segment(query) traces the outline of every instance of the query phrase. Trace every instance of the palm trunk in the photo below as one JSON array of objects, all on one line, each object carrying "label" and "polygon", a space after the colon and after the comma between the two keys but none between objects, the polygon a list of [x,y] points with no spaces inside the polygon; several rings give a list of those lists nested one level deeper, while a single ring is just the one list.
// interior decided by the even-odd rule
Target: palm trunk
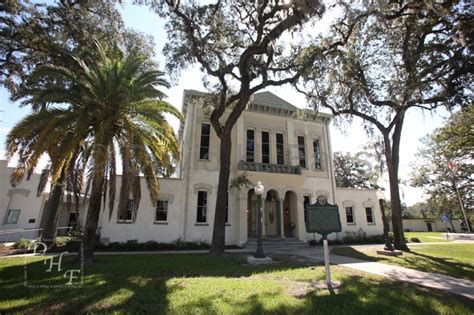
[{"label": "palm trunk", "polygon": [[231,136],[231,131],[224,132],[220,138],[221,141],[220,146],[220,169],[216,203],[212,241],[210,252],[211,255],[215,256],[224,254],[225,250],[225,229],[226,209],[228,198],[228,192],[230,172],[230,164],[232,143]]},{"label": "palm trunk", "polygon": [[101,204],[102,198],[102,192],[104,181],[104,166],[98,166],[99,169],[95,170],[93,176],[92,183],[92,187],[90,201],[85,224],[85,233],[83,241],[84,245],[83,258],[83,262],[86,264],[91,264],[93,260],[94,250],[95,248],[96,234],[100,213]]},{"label": "palm trunk", "polygon": [[64,170],[63,170],[58,181],[54,185],[49,199],[46,204],[45,208],[46,214],[46,219],[44,224],[42,236],[41,241],[50,247],[55,246],[56,242],[57,232],[60,213],[61,200],[63,196],[64,192],[66,177]]},{"label": "palm trunk", "polygon": [[62,198],[64,191],[64,182],[59,182],[54,185],[49,199],[46,204],[45,209],[46,213],[46,218],[41,239],[41,241],[49,247],[55,246],[56,242],[57,232],[60,213],[61,198]]}]

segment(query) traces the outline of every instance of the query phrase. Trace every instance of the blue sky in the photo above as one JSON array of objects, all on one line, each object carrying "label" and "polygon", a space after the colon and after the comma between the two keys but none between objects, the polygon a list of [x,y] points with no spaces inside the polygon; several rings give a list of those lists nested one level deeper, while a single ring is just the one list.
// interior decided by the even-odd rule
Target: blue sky
[{"label": "blue sky", "polygon": [[[407,115],[403,130],[400,157],[400,176],[402,180],[408,180],[410,171],[410,163],[415,161],[415,154],[420,145],[419,140],[434,129],[441,126],[443,122],[449,115],[444,109],[433,114],[414,110]],[[165,61],[161,53],[163,47],[166,40],[166,35],[164,31],[164,21],[145,7],[136,6],[125,3],[120,8],[126,26],[154,36],[157,58],[160,66],[164,66]],[[333,151],[351,152],[355,153],[361,151],[363,146],[367,141],[367,137],[361,126],[361,120],[355,120],[349,129],[344,132],[332,126],[331,130]],[[4,88],[0,88],[0,144],[0,158],[4,158],[4,145],[6,135],[12,126],[29,112],[29,108],[20,108],[18,104],[12,103],[9,99],[8,93]],[[181,107],[183,89],[191,89],[204,90],[201,78],[201,74],[197,67],[182,71],[179,82],[167,91],[168,101],[177,107]],[[283,87],[269,90],[298,107],[305,107],[306,103],[304,98],[289,87]],[[404,201],[409,205],[422,200],[423,196],[421,190],[406,186],[402,186],[402,193]],[[175,126],[178,121],[174,121]]]}]

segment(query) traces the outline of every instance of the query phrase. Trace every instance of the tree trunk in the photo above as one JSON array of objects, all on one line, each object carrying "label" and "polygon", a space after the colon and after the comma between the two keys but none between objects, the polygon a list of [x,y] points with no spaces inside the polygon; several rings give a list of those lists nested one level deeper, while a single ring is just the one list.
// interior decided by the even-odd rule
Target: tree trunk
[{"label": "tree trunk", "polygon": [[392,137],[392,141],[390,142],[389,131],[383,132],[383,136],[385,148],[385,155],[389,177],[392,215],[392,219],[394,239],[394,248],[400,250],[409,250],[406,244],[403,227],[401,199],[400,200],[398,171],[399,165],[399,155],[401,134],[404,118],[404,112],[398,117],[398,121],[396,122]]},{"label": "tree trunk", "polygon": [[91,264],[93,260],[94,251],[95,247],[96,233],[100,214],[101,203],[102,197],[102,192],[104,181],[104,167],[99,165],[99,169],[95,170],[93,175],[90,201],[86,219],[85,228],[85,233],[83,241],[84,245],[83,260],[85,264]]},{"label": "tree trunk", "polygon": [[225,228],[226,210],[228,198],[228,192],[230,172],[231,152],[232,147],[231,130],[223,132],[220,138],[220,168],[218,185],[214,220],[214,224],[211,248],[210,251],[210,255],[215,256],[224,254],[225,250]]},{"label": "tree trunk", "polygon": [[61,198],[62,198],[64,191],[65,184],[64,182],[66,177],[62,174],[59,180],[53,187],[50,197],[45,206],[46,218],[41,239],[41,241],[50,247],[54,246],[56,243],[57,231],[60,213]]},{"label": "tree trunk", "polygon": [[392,218],[393,229],[394,239],[394,248],[400,250],[408,250],[405,239],[404,234],[402,216],[402,212],[401,201],[399,191],[398,175],[396,171],[393,166],[387,163],[388,173],[389,173],[390,193],[391,198]]}]

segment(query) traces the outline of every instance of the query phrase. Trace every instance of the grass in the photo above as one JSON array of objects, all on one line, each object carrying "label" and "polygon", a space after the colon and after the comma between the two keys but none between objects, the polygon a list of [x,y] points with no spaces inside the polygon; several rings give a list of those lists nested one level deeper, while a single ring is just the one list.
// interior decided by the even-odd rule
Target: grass
[{"label": "grass", "polygon": [[474,245],[470,244],[433,244],[429,245],[412,246],[409,252],[404,252],[402,256],[393,257],[387,256],[377,255],[375,247],[358,248],[344,247],[333,248],[331,254],[346,256],[369,261],[375,261],[397,265],[422,271],[437,273],[465,279],[474,280]]},{"label": "grass", "polygon": [[[243,256],[210,257],[206,255],[158,254],[144,255],[98,256],[95,265],[85,268],[84,286],[68,288],[28,288],[23,285],[25,266],[25,258],[0,258],[0,313],[79,312],[154,313],[179,314],[343,314],[366,313],[389,314],[472,314],[474,307],[472,302],[447,294],[354,271],[336,266],[332,267],[333,279],[342,283],[342,289],[332,294],[317,285],[324,277],[324,268],[320,266],[309,266],[297,261],[288,261],[289,258],[277,257],[277,264],[266,266],[247,266]],[[47,285],[61,285],[66,282],[59,273],[46,274],[42,258],[29,258],[26,268],[28,284]],[[73,267],[72,258],[66,256],[64,269]]]},{"label": "grass", "polygon": [[405,238],[409,241],[414,237],[418,238],[422,243],[429,242],[449,242],[448,240],[444,239],[445,232],[404,232]]}]

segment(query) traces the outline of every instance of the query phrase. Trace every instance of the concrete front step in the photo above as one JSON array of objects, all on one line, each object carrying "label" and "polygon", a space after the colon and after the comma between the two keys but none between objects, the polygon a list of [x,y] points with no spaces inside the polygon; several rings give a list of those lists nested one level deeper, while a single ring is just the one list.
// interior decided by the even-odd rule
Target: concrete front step
[{"label": "concrete front step", "polygon": [[[307,243],[295,238],[283,238],[285,239],[277,238],[268,238],[263,240],[263,245],[266,246],[276,246],[283,247],[302,246],[307,246]],[[253,238],[249,238],[247,244],[248,247],[253,246],[257,246],[257,240]]]}]

